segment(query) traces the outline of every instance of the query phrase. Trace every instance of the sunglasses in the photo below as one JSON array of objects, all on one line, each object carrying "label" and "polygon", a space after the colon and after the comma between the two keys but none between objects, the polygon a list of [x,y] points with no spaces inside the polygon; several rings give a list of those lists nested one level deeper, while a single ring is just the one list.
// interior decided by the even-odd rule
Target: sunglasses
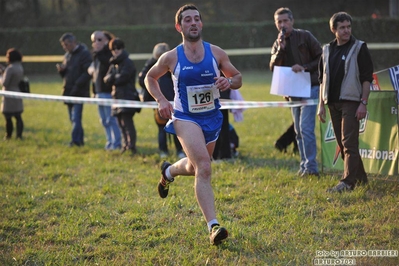
[{"label": "sunglasses", "polygon": [[112,51],[121,50],[123,49],[121,48],[114,47],[112,50]]}]

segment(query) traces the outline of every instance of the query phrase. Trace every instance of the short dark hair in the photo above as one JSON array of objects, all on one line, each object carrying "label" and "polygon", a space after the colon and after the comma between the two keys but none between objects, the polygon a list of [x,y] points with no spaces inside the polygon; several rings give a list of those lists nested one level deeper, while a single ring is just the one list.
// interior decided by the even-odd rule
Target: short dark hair
[{"label": "short dark hair", "polygon": [[9,63],[18,62],[22,61],[22,53],[18,50],[15,48],[11,48],[7,50],[6,54],[7,62]]},{"label": "short dark hair", "polygon": [[293,14],[291,10],[287,7],[280,7],[282,8],[277,9],[274,14],[274,16],[282,15],[284,14],[288,14],[289,19],[292,20],[293,18]]},{"label": "short dark hair", "polygon": [[344,12],[338,12],[334,14],[333,15],[330,19],[329,23],[330,25],[330,29],[336,29],[338,22],[340,22],[349,21],[352,25],[352,18],[348,13]]},{"label": "short dark hair", "polygon": [[124,49],[125,47],[124,42],[119,38],[113,38],[109,43],[109,48],[111,51],[115,49],[115,48],[118,49]]},{"label": "short dark hair", "polygon": [[[200,13],[198,9],[194,4],[187,4],[180,7],[175,16],[175,24],[180,24],[181,26],[182,17],[182,13],[187,10],[196,10]],[[201,14],[200,14],[200,18],[202,22],[202,19]]]},{"label": "short dark hair", "polygon": [[76,41],[76,37],[71,33],[65,33],[60,37],[59,41],[61,42],[65,42],[67,39],[69,42],[73,42]]}]

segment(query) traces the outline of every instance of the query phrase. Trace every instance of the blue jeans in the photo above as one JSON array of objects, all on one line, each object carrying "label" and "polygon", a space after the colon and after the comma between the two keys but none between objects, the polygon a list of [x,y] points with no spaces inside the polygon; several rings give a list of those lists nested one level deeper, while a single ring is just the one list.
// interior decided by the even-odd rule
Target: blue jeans
[{"label": "blue jeans", "polygon": [[[318,167],[316,159],[317,149],[316,143],[315,128],[315,124],[317,105],[306,105],[308,106],[292,107],[292,113],[298,146],[300,157],[300,172],[305,173],[318,174]],[[311,99],[318,99],[319,95],[319,86],[311,86]],[[304,100],[308,98],[295,98],[291,100]]]},{"label": "blue jeans", "polygon": [[[98,109],[100,117],[100,121],[102,124],[105,130],[106,134],[106,143],[105,148],[106,150],[119,149],[121,148],[121,134],[120,129],[118,125],[117,119],[113,116],[111,114],[111,106],[102,105],[98,105]],[[97,93],[95,98],[108,99],[112,99],[111,93]]]},{"label": "blue jeans", "polygon": [[83,146],[84,144],[84,131],[82,125],[82,118],[83,104],[68,104],[68,112],[70,120],[72,124],[72,133],[71,135],[72,139],[71,144],[73,144],[79,146]]}]

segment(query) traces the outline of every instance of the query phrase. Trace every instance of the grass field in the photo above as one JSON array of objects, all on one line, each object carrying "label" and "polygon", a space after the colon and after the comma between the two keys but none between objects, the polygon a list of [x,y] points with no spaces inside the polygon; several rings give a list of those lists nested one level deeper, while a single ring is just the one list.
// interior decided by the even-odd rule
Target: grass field
[{"label": "grass field", "polygon": [[[213,182],[218,219],[230,232],[229,240],[217,247],[210,246],[206,225],[194,197],[193,177],[177,177],[166,199],[161,199],[156,191],[161,160],[157,153],[156,128],[150,109],[144,109],[135,118],[138,135],[138,156],[103,151],[105,138],[96,107],[92,105],[84,105],[85,146],[81,148],[69,148],[70,130],[66,107],[60,102],[25,100],[23,117],[25,124],[24,140],[0,141],[0,265],[315,265],[328,265],[326,261],[314,259],[337,258],[331,251],[342,251],[347,265],[355,261],[357,265],[399,265],[398,251],[399,247],[399,186],[397,178],[370,175],[369,187],[361,187],[350,193],[335,195],[327,194],[325,189],[338,183],[339,173],[324,174],[319,178],[300,178],[295,175],[299,164],[298,157],[289,152],[284,155],[273,148],[274,142],[291,122],[290,111],[286,108],[247,109],[244,113],[244,122],[233,123],[240,138],[239,158],[213,164]],[[246,100],[263,101],[281,101],[281,97],[270,95],[270,73],[244,72],[244,84],[241,92]],[[60,95],[61,79],[57,77],[31,77],[31,89],[33,93]],[[393,250],[397,253],[373,255],[372,250]],[[0,132],[4,132],[4,122],[0,122]],[[387,86],[389,81],[379,80]],[[168,160],[175,161],[176,157],[172,156]],[[357,251],[354,257],[349,251]]]}]

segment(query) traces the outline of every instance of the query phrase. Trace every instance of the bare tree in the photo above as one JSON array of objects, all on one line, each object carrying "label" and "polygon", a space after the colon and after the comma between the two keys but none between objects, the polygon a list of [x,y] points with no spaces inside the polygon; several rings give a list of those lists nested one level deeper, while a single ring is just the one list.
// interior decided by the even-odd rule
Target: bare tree
[{"label": "bare tree", "polygon": [[52,0],[51,4],[51,8],[54,13],[58,13],[58,11],[63,12],[64,10],[64,0]]},{"label": "bare tree", "polygon": [[63,12],[64,10],[64,0],[58,0],[58,7],[60,12]]},{"label": "bare tree", "polygon": [[39,0],[32,0],[33,10],[36,18],[39,18],[41,14],[41,11],[40,4]]},{"label": "bare tree", "polygon": [[[120,25],[138,25],[161,24],[172,25],[177,8],[182,4],[182,0],[154,1],[142,0],[24,0],[0,0],[0,28],[42,27],[53,26],[51,27],[65,26],[70,27],[89,26],[102,27]],[[197,5],[202,13],[204,22],[209,23],[254,22],[273,20],[273,13],[282,4],[278,1],[272,0],[259,1],[255,0],[202,0]],[[330,17],[332,11],[344,10],[357,17],[369,17],[377,8],[382,17],[399,17],[399,0],[390,0],[386,1],[376,0],[339,0],[328,2],[326,8],[320,8],[319,0],[306,0],[302,1],[292,0],[285,0],[285,5],[290,7],[294,11],[297,22],[301,19],[320,18]],[[315,6],[309,10],[308,6]]]},{"label": "bare tree", "polygon": [[80,23],[85,24],[88,16],[90,15],[91,11],[90,4],[89,0],[76,0],[78,12],[78,18]]},{"label": "bare tree", "polygon": [[6,0],[0,0],[0,17],[4,17],[4,15],[6,12]]},{"label": "bare tree", "polygon": [[397,0],[390,0],[389,3],[389,13],[390,17],[395,18],[397,18],[399,14],[399,1]]}]

